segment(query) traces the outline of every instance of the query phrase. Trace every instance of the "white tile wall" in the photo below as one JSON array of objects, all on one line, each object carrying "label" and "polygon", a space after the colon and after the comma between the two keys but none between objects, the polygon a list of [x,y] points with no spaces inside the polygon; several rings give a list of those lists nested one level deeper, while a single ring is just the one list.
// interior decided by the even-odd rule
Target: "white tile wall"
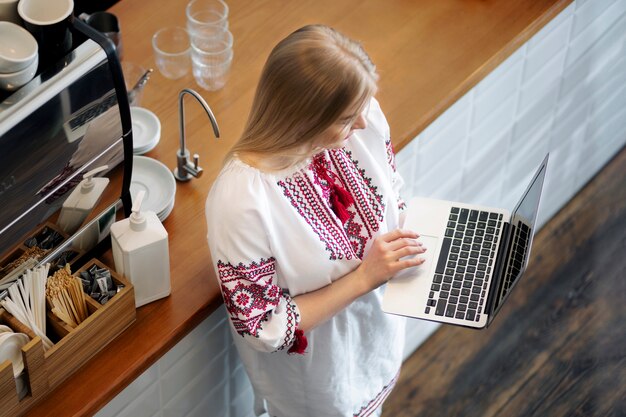
[{"label": "white tile wall", "polygon": [[[538,223],[543,224],[569,200],[626,142],[626,0],[578,0],[572,4],[436,120],[397,155],[397,164],[406,181],[405,198],[420,195],[512,208],[531,171],[549,149],[551,156]],[[252,417],[253,394],[248,378],[236,354],[222,307],[210,316],[99,412],[98,417],[121,416],[168,416]],[[413,320],[407,330],[406,355],[410,354],[437,328],[436,324]]]}]

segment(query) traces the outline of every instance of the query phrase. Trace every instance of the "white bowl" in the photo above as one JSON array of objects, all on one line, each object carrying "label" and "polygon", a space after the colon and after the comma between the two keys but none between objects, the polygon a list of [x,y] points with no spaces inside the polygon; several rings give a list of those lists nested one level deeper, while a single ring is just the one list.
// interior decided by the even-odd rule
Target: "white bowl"
[{"label": "white bowl", "polygon": [[0,73],[0,89],[11,91],[15,91],[20,87],[27,83],[35,76],[38,65],[38,58],[36,57],[34,61],[25,68],[19,71],[10,73]]},{"label": "white bowl", "polygon": [[0,73],[13,73],[26,68],[38,57],[38,45],[34,37],[25,29],[13,23],[4,21],[0,21],[0,37],[3,41],[0,44]]}]

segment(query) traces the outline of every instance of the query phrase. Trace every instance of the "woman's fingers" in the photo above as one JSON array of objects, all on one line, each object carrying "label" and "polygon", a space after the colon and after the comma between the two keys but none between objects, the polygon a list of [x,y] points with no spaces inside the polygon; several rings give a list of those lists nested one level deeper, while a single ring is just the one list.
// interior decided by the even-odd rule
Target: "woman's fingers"
[{"label": "woman's fingers", "polygon": [[408,246],[401,249],[397,250],[393,252],[394,258],[398,260],[404,257],[414,255],[420,254],[426,252],[427,249],[422,246]]},{"label": "woman's fingers", "polygon": [[391,242],[401,238],[408,238],[417,239],[420,235],[415,232],[404,229],[396,229],[381,235],[381,238],[386,242]]},{"label": "woman's fingers", "polygon": [[387,249],[390,250],[394,251],[407,247],[414,246],[412,247],[419,246],[417,247],[422,246],[422,243],[415,239],[411,238],[400,238],[388,243],[387,244]]}]

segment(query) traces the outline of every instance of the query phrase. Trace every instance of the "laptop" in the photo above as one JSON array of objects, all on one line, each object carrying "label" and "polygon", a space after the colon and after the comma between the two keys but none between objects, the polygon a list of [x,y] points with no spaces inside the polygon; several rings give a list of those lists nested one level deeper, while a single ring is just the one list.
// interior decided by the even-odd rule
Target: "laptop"
[{"label": "laptop", "polygon": [[383,312],[472,328],[486,328],[493,320],[526,270],[535,229],[535,223],[549,155],[546,155],[512,213],[504,209],[417,197],[411,200],[406,213],[405,227],[420,234],[420,240],[428,250],[421,256],[426,259],[422,265],[402,271],[388,282],[383,297]]}]

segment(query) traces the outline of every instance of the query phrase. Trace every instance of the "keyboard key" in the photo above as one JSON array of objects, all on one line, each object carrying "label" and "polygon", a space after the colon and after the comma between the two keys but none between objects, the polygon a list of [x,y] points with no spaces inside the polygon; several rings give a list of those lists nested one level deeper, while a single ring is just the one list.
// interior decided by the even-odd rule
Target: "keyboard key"
[{"label": "keyboard key", "polygon": [[481,211],[479,216],[479,220],[484,222],[485,221],[487,220],[488,216],[488,212],[482,211]]},{"label": "keyboard key", "polygon": [[456,246],[461,246],[462,242],[460,239],[454,239],[453,241],[453,245]]},{"label": "keyboard key", "polygon": [[474,266],[468,266],[466,270],[468,273],[472,273],[476,272],[476,267]]},{"label": "keyboard key", "polygon": [[479,261],[479,262],[484,263],[486,264],[489,260],[489,258],[485,256],[480,256]]},{"label": "keyboard key", "polygon": [[430,291],[429,296],[429,298],[434,298],[434,292],[432,291]]},{"label": "keyboard key", "polygon": [[467,309],[466,318],[469,320],[474,320],[475,316],[475,310],[470,310],[472,309],[468,310]]},{"label": "keyboard key", "polygon": [[482,286],[483,282],[481,279],[476,279],[474,282],[475,285]]},{"label": "keyboard key", "polygon": [[493,227],[487,227],[485,231],[487,232],[485,233],[489,233],[494,234],[495,232],[495,228]]},{"label": "keyboard key", "polygon": [[434,283],[441,283],[442,281],[442,275],[440,274],[435,274],[433,280]]},{"label": "keyboard key", "polygon": [[470,230],[466,230],[465,232],[465,236],[472,237],[474,236],[474,231]]},{"label": "keyboard key", "polygon": [[466,243],[464,244],[463,244],[461,248],[464,251],[468,251],[468,253],[471,249],[471,245]]},{"label": "keyboard key", "polygon": [[487,234],[484,236],[484,240],[489,242],[493,241],[493,235],[489,234]]},{"label": "keyboard key", "polygon": [[477,286],[473,286],[472,289],[472,293],[476,293],[480,294],[482,290],[482,288]]},{"label": "keyboard key", "polygon": [[485,272],[483,271],[476,271],[476,274],[475,274],[477,278],[484,278],[485,276]]},{"label": "keyboard key", "polygon": [[465,259],[468,258],[469,254],[470,253],[466,251],[462,251],[460,254],[460,257]]},{"label": "keyboard key", "polygon": [[447,300],[443,299],[439,299],[436,307],[435,314],[439,316],[443,316],[446,308],[447,302]]},{"label": "keyboard key", "polygon": [[474,230],[476,227],[476,223],[474,222],[468,222],[467,224],[467,228],[470,229]]},{"label": "keyboard key", "polygon": [[445,268],[447,258],[451,243],[451,239],[449,238],[444,238],[441,250],[436,269],[435,270],[436,273],[443,273]]},{"label": "keyboard key", "polygon": [[465,311],[467,309],[467,305],[464,303],[462,304],[458,304],[457,309],[459,311]]},{"label": "keyboard key", "polygon": [[471,293],[469,288],[462,288],[461,291],[461,295],[464,296],[469,296],[470,294]]},{"label": "keyboard key", "polygon": [[464,317],[464,313],[462,312],[456,312],[455,317],[455,318],[459,319],[463,319]]},{"label": "keyboard key", "polygon": [[488,249],[482,249],[480,252],[481,255],[484,256],[489,256],[490,252],[490,250]]},{"label": "keyboard key", "polygon": [[456,221],[458,219],[458,215],[454,214],[452,214],[449,216],[449,220],[454,221]]},{"label": "keyboard key", "polygon": [[447,266],[447,268],[455,269],[456,267],[456,262],[452,261],[448,261]]},{"label": "keyboard key", "polygon": [[486,269],[486,265],[481,263],[479,263],[477,267],[478,270],[481,271],[485,271]]},{"label": "keyboard key", "polygon": [[464,277],[466,281],[472,281],[474,279],[474,275],[470,273],[466,273]]},{"label": "keyboard key", "polygon": [[460,281],[462,281],[464,278],[464,274],[458,273],[457,272],[454,276],[454,279]]},{"label": "keyboard key", "polygon": [[497,225],[497,221],[495,220],[489,220],[487,223],[487,225],[491,227],[495,227]]},{"label": "keyboard key", "polygon": [[465,226],[461,224],[459,224],[456,228],[457,231],[465,231]]},{"label": "keyboard key", "polygon": [[454,296],[458,297],[460,294],[460,290],[456,288],[453,288],[450,293],[453,297]]},{"label": "keyboard key", "polygon": [[467,260],[465,259],[459,259],[458,261],[458,265],[462,267],[465,267],[467,264]]},{"label": "keyboard key", "polygon": [[448,237],[452,237],[454,234],[454,229],[448,228],[447,228],[445,232],[445,236]]},{"label": "keyboard key", "polygon": [[451,304],[457,304],[458,300],[458,297],[454,296],[450,296],[448,300],[448,303]]},{"label": "keyboard key", "polygon": [[446,317],[454,317],[454,314],[456,309],[455,305],[451,305],[449,303],[446,309],[446,314],[445,312]]},{"label": "keyboard key", "polygon": [[471,251],[470,253],[470,257],[473,258],[478,258],[479,256],[479,252],[477,251]]},{"label": "keyboard key", "polygon": [[477,259],[473,258],[471,258],[468,260],[468,264],[471,266],[476,266],[478,262]]},{"label": "keyboard key", "polygon": [[483,235],[484,237],[484,231],[479,229],[477,230],[476,231],[476,236],[482,237]]},{"label": "keyboard key", "polygon": [[458,214],[459,212],[459,208],[457,207],[452,207],[451,209],[451,213],[453,213]]},{"label": "keyboard key", "polygon": [[462,239],[464,236],[463,232],[458,231],[454,233],[454,237],[458,239]]},{"label": "keyboard key", "polygon": [[441,291],[439,295],[440,299],[447,299],[449,295],[450,294],[446,291]]},{"label": "keyboard key", "polygon": [[476,243],[474,243],[471,248],[474,251],[479,251],[481,249],[481,245]]},{"label": "keyboard key", "polygon": [[459,223],[464,224],[467,222],[469,211],[468,209],[463,208],[460,212]]},{"label": "keyboard key", "polygon": [[483,241],[483,237],[476,236],[474,239],[474,242],[477,243],[482,243]]},{"label": "keyboard key", "polygon": [[463,238],[463,243],[467,244],[471,244],[472,242],[472,238],[470,237],[467,237]]},{"label": "keyboard key", "polygon": [[439,291],[440,289],[440,285],[438,284],[432,284],[431,289],[431,290],[435,291]]},{"label": "keyboard key", "polygon": [[472,281],[464,281],[463,283],[463,287],[468,289],[472,287]]},{"label": "keyboard key", "polygon": [[452,287],[455,288],[461,288],[461,281],[455,281],[452,283]]},{"label": "keyboard key", "polygon": [[453,278],[452,277],[451,275],[445,275],[443,279],[443,282],[447,283],[451,283]]},{"label": "keyboard key", "polygon": [[465,271],[465,267],[463,266],[457,266],[456,269],[456,271],[460,273],[464,273]]},{"label": "keyboard key", "polygon": [[[477,229],[483,229],[483,231],[486,227],[486,223],[483,221],[481,221],[477,223]],[[449,225],[448,227],[450,227]]]},{"label": "keyboard key", "polygon": [[456,222],[454,221],[448,221],[447,226],[449,228],[455,228],[456,224]]},{"label": "keyboard key", "polygon": [[443,283],[445,284],[442,284],[442,290],[445,291],[449,291],[451,288],[451,284],[447,283]]},{"label": "keyboard key", "polygon": [[469,308],[472,309],[477,309],[478,307],[478,303],[476,302],[470,302],[468,305]]},{"label": "keyboard key", "polygon": [[430,314],[430,307],[426,307],[425,310],[425,314]]},{"label": "keyboard key", "polygon": [[461,296],[459,299],[459,303],[462,304],[467,304],[469,302],[469,298],[466,296]]},{"label": "keyboard key", "polygon": [[452,253],[449,256],[449,260],[452,261],[457,261],[458,259],[458,254]]},{"label": "keyboard key", "polygon": [[460,247],[458,246],[452,246],[450,250],[450,252],[454,254],[458,254],[460,251]]},{"label": "keyboard key", "polygon": [[476,222],[478,218],[478,211],[476,210],[471,210],[469,216],[469,220],[473,222]]},{"label": "keyboard key", "polygon": [[429,299],[427,302],[427,306],[435,306],[436,304],[436,300],[432,299]]},{"label": "keyboard key", "polygon": [[445,274],[448,275],[453,275],[455,273],[454,269],[450,268],[446,268],[445,270]]},{"label": "keyboard key", "polygon": [[489,218],[492,219],[496,219],[498,218],[498,214],[496,213],[489,213]]},{"label": "keyboard key", "polygon": [[475,293],[470,295],[470,300],[474,302],[477,302],[480,298],[479,294],[478,294]]}]

